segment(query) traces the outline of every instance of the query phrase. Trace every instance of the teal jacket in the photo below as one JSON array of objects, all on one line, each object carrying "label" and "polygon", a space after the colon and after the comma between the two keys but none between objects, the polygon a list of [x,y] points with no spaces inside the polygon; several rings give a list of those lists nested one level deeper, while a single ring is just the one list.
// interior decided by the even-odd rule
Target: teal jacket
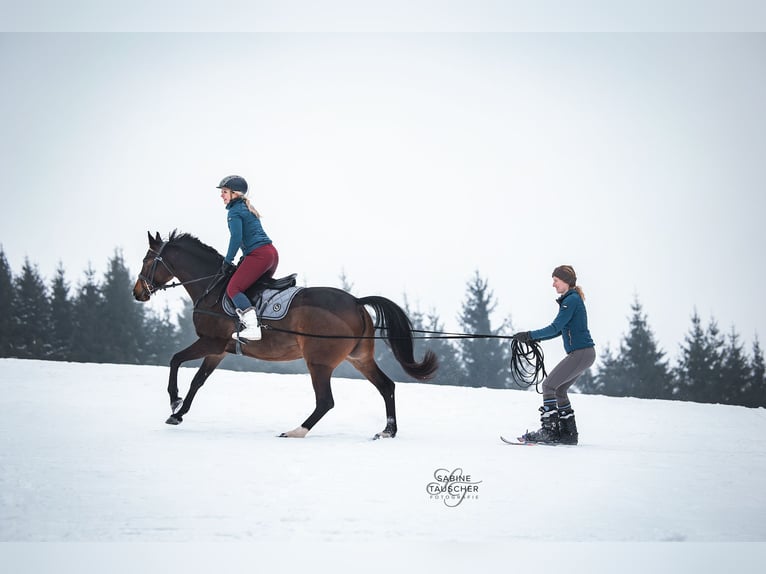
[{"label": "teal jacket", "polygon": [[245,202],[237,198],[226,206],[228,226],[230,231],[230,239],[228,249],[225,258],[227,262],[232,263],[238,249],[242,250],[243,255],[247,255],[257,248],[272,242],[263,229],[259,218],[249,211]]},{"label": "teal jacket", "polygon": [[567,354],[579,349],[594,347],[594,343],[588,328],[587,314],[584,302],[576,290],[572,289],[557,299],[559,306],[559,312],[552,324],[544,328],[530,332],[530,337],[534,340],[547,340],[562,335],[565,350]]}]

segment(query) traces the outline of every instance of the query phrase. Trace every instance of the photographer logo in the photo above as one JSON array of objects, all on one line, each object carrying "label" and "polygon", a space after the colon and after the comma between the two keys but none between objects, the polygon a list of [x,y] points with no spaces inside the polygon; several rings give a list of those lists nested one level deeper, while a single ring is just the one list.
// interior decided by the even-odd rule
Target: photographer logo
[{"label": "photographer logo", "polygon": [[443,502],[445,506],[452,508],[456,507],[461,504],[464,500],[476,500],[479,496],[479,484],[483,481],[477,480],[469,474],[464,472],[462,468],[456,468],[451,471],[444,468],[435,469],[433,476],[434,480],[427,484],[426,490],[432,500],[438,500]]}]

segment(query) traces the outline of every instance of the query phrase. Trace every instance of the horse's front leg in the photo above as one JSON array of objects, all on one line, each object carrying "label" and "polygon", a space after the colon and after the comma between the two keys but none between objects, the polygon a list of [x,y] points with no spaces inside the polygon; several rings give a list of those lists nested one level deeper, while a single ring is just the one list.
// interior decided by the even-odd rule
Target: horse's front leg
[{"label": "horse's front leg", "polygon": [[210,355],[205,358],[201,366],[192,380],[189,391],[185,399],[181,400],[180,397],[172,406],[173,413],[166,421],[167,424],[177,425],[181,423],[183,419],[183,415],[188,412],[197,392],[220,363],[224,357],[225,353],[217,355]]},{"label": "horse's front leg", "polygon": [[[200,338],[191,345],[175,354],[171,360],[168,386],[172,415],[166,422],[170,424],[179,424],[182,420],[182,415],[188,412],[195,394],[225,356],[223,349],[226,345],[210,339]],[[205,360],[192,381],[189,394],[186,401],[179,396],[177,378],[178,370],[182,364],[188,361],[198,359],[205,356]]]}]

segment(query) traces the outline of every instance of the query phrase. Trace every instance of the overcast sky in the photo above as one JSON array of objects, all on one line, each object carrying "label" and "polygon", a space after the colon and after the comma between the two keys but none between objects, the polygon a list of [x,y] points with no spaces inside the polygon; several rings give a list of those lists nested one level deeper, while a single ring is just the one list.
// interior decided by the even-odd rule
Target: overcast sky
[{"label": "overcast sky", "polygon": [[[557,312],[550,276],[556,264],[573,264],[586,294],[592,333],[599,347],[616,346],[627,329],[631,302],[638,296],[662,349],[675,358],[696,308],[705,324],[713,317],[726,332],[734,326],[749,348],[756,333],[764,344],[766,316],[759,297],[765,280],[763,220],[766,209],[766,35],[760,33],[406,33],[329,32],[216,34],[8,33],[0,34],[2,209],[0,213],[0,243],[16,274],[27,256],[48,280],[61,260],[74,287],[90,262],[101,275],[115,248],[122,249],[127,264],[136,274],[146,248],[146,231],[186,230],[223,252],[228,242],[225,211],[215,186],[224,175],[239,173],[251,184],[251,199],[263,215],[263,225],[281,253],[280,275],[297,272],[303,284],[337,286],[344,271],[358,296],[378,294],[439,314],[449,330],[458,328],[457,316],[475,270],[487,280],[497,299],[496,324],[510,316],[517,331],[547,326]],[[561,356],[561,342],[546,343],[546,354]],[[173,302],[177,293],[157,296]]]}]

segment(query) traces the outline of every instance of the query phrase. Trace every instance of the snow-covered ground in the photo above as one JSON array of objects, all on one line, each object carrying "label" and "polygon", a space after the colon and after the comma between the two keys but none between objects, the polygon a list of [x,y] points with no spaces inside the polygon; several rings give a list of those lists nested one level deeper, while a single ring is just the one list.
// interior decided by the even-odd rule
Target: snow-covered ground
[{"label": "snow-covered ground", "polygon": [[[109,562],[108,572],[134,571],[139,547],[179,571],[218,571],[244,563],[304,567],[319,571],[514,571],[514,560],[544,571],[632,572],[661,571],[729,572],[759,562],[766,545],[766,409],[573,395],[581,440],[578,447],[516,447],[502,444],[497,435],[513,436],[536,425],[539,396],[532,392],[397,384],[399,436],[391,440],[369,440],[385,423],[383,400],[367,381],[339,379],[332,384],[336,406],[305,439],[280,439],[275,436],[300,424],[313,408],[313,393],[307,376],[217,371],[203,388],[181,426],[168,426],[167,368],[66,363],[2,359],[0,363],[0,563],[3,572],[62,572],[83,551],[91,558],[76,568]],[[429,485],[450,474],[463,476],[468,495],[461,501],[428,493]],[[210,564],[194,554],[220,542],[229,542]],[[184,393],[194,370],[181,369],[179,383]]]}]

